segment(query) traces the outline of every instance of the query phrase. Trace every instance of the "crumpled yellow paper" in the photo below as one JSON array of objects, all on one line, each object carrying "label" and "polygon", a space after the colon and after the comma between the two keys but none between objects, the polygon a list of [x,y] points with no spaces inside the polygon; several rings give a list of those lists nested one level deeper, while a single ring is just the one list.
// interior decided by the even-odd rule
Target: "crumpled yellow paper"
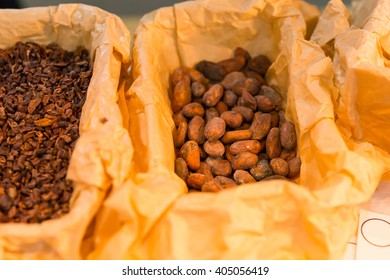
[{"label": "crumpled yellow paper", "polygon": [[[326,8],[311,39],[323,46],[320,38],[327,38],[334,49],[333,58],[333,63],[336,85],[339,90],[335,104],[335,110],[338,118],[336,123],[346,136],[355,142],[368,142],[381,149],[383,153],[383,158],[389,159],[390,147],[389,130],[390,114],[390,102],[388,98],[388,93],[390,86],[389,54],[390,50],[390,2],[385,0],[363,1],[352,1],[352,19],[347,11],[346,13],[346,8],[340,0],[331,0]],[[390,163],[386,163],[388,171],[390,168]],[[329,10],[336,11],[332,15]],[[349,19],[351,25],[347,24]]]},{"label": "crumpled yellow paper", "polygon": [[58,219],[46,221],[40,224],[0,224],[0,259],[79,259],[88,252],[88,248],[82,245],[82,241],[93,218],[99,208],[108,188],[112,182],[119,183],[125,179],[131,164],[132,148],[128,133],[124,126],[128,124],[127,108],[125,103],[123,86],[119,85],[122,65],[130,63],[130,34],[118,17],[91,6],[75,4],[54,7],[34,8],[18,10],[0,10],[0,48],[11,47],[18,41],[33,41],[40,44],[55,42],[67,50],[74,50],[80,45],[88,49],[94,63],[93,75],[88,89],[86,102],[83,107],[80,125],[80,137],[73,152],[67,178],[75,180],[75,189],[71,199],[71,208],[70,213]]},{"label": "crumpled yellow paper", "polygon": [[[88,259],[342,259],[347,243],[357,228],[357,204],[367,200],[374,191],[385,169],[380,151],[367,142],[350,147],[336,125],[333,99],[337,94],[331,60],[317,44],[305,40],[305,19],[291,0],[204,0],[185,2],[155,11],[144,16],[135,34],[132,71],[134,81],[128,93],[129,130],[134,148],[133,166],[126,184],[114,184],[97,217],[94,235],[94,249]],[[299,151],[302,161],[300,184],[278,180],[245,185],[217,193],[188,193],[184,182],[174,172],[175,157],[172,136],[174,127],[169,97],[171,72],[180,65],[192,66],[202,59],[217,61],[230,57],[236,46],[246,47],[252,55],[265,54],[274,62],[267,76],[268,82],[280,91],[284,98],[287,117],[295,123],[299,137]]]}]

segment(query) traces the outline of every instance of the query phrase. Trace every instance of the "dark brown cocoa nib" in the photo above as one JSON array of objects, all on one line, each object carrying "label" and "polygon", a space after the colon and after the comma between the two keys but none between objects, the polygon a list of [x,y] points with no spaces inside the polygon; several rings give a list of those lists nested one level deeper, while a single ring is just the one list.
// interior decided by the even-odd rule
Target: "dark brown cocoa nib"
[{"label": "dark brown cocoa nib", "polygon": [[24,43],[18,42],[14,47],[0,50],[0,202],[0,223],[14,222],[33,223],[38,223],[48,219],[60,217],[69,212],[69,202],[73,189],[73,183],[66,179],[67,170],[72,152],[79,135],[79,121],[81,114],[81,110],[86,98],[86,94],[92,73],[92,68],[87,50],[80,48],[72,52],[61,49],[58,45],[52,44],[41,46],[35,43]]}]

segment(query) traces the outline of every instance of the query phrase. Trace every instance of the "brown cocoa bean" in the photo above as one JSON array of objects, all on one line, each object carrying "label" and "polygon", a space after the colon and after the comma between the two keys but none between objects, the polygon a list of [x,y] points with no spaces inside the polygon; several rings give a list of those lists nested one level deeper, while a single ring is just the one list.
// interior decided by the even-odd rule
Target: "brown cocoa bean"
[{"label": "brown cocoa bean", "polygon": [[298,176],[299,176],[300,172],[301,165],[301,161],[300,157],[296,157],[288,161],[289,171],[288,175],[286,176],[289,178],[294,178]]},{"label": "brown cocoa bean", "polygon": [[200,71],[205,77],[212,80],[219,81],[223,80],[223,79],[226,74],[225,69],[220,65],[216,63],[204,60],[200,62],[195,66],[196,70]]},{"label": "brown cocoa bean", "polygon": [[263,181],[261,182],[265,181],[278,180],[282,180],[289,181],[285,176],[279,175],[273,175],[271,176],[266,177],[260,181]]},{"label": "brown cocoa bean", "polygon": [[177,148],[179,148],[185,143],[186,139],[188,126],[186,122],[185,121],[181,123],[180,123],[178,127],[173,136],[174,140],[174,146]]},{"label": "brown cocoa bean", "polygon": [[227,74],[221,83],[222,86],[227,90],[231,90],[236,82],[240,80],[244,80],[246,79],[245,75],[241,72],[232,72],[228,74]]},{"label": "brown cocoa bean", "polygon": [[222,101],[219,101],[216,105],[215,107],[220,115],[221,114],[224,112],[229,110],[228,106],[227,105],[227,104]]},{"label": "brown cocoa bean", "polygon": [[289,167],[288,163],[284,160],[280,158],[273,158],[272,160],[271,158],[270,165],[272,170],[275,175],[287,176],[289,173]]},{"label": "brown cocoa bean", "polygon": [[280,111],[278,112],[279,120],[279,129],[286,121],[285,115],[284,111]]},{"label": "brown cocoa bean", "polygon": [[192,118],[188,125],[188,133],[187,131],[188,138],[189,140],[193,140],[197,142],[199,144],[204,144],[202,143],[206,140],[205,135],[205,123],[203,118],[198,116],[196,116]]},{"label": "brown cocoa bean", "polygon": [[176,158],[175,163],[175,172],[180,178],[186,182],[189,175],[189,171],[186,163],[184,159],[179,157],[180,158]]},{"label": "brown cocoa bean", "polygon": [[251,139],[252,135],[252,132],[248,130],[237,130],[233,131],[229,131],[224,134],[221,140],[222,143],[226,144],[230,144],[237,141],[242,140],[247,140]]},{"label": "brown cocoa bean", "polygon": [[245,152],[250,152],[254,154],[258,154],[261,150],[263,148],[260,142],[256,140],[244,140],[240,141],[237,141],[231,144],[230,149],[230,153],[231,151],[232,155],[236,155]]},{"label": "brown cocoa bean", "polygon": [[180,111],[176,113],[173,116],[173,120],[176,126],[178,126],[183,122],[187,122],[187,117],[186,119],[182,113],[182,111]]},{"label": "brown cocoa bean", "polygon": [[225,152],[225,148],[222,142],[218,140],[216,141],[212,141],[208,140],[204,143],[203,147],[205,151],[209,156],[214,157],[222,157]]},{"label": "brown cocoa bean", "polygon": [[206,91],[206,86],[199,82],[193,82],[191,85],[191,90],[192,96],[197,97],[202,97]]},{"label": "brown cocoa bean", "polygon": [[272,99],[263,95],[256,95],[255,98],[257,102],[257,109],[265,113],[268,113],[274,110],[276,106]]},{"label": "brown cocoa bean", "polygon": [[207,122],[207,123],[205,127],[204,133],[207,139],[211,141],[215,141],[221,138],[225,133],[226,125],[225,121],[222,118],[216,117]]},{"label": "brown cocoa bean", "polygon": [[254,114],[254,112],[250,109],[246,107],[242,106],[237,106],[232,108],[232,111],[234,111],[241,114],[246,122],[248,122],[252,121]]},{"label": "brown cocoa bean", "polygon": [[297,139],[294,125],[293,124],[289,122],[286,122],[281,126],[280,131],[281,143],[282,147],[288,150],[292,150],[296,148],[297,144]]},{"label": "brown cocoa bean", "polygon": [[256,165],[256,164],[258,161],[258,156],[252,153],[248,152],[244,152],[235,156],[231,162],[231,166],[233,170],[238,170],[242,169],[244,170],[249,169]]},{"label": "brown cocoa bean", "polygon": [[191,173],[188,177],[187,182],[188,186],[193,188],[196,189],[201,190],[203,185],[206,183],[206,176],[202,174],[198,173]]},{"label": "brown cocoa bean", "polygon": [[265,96],[271,99],[275,105],[275,110],[280,110],[282,105],[283,100],[279,93],[277,92],[272,88],[264,85],[264,86],[261,87],[261,92],[260,94]]},{"label": "brown cocoa bean", "polygon": [[230,73],[234,71],[240,71],[245,65],[246,61],[244,57],[238,56],[239,57],[235,57],[223,60],[217,63],[218,65],[222,66],[225,71],[225,73]]},{"label": "brown cocoa bean", "polygon": [[242,95],[239,99],[239,102],[236,104],[239,106],[244,106],[249,108],[254,111],[256,111],[257,107],[257,102],[256,98],[249,93],[250,92],[244,91]]},{"label": "brown cocoa bean", "polygon": [[271,128],[271,115],[267,113],[256,112],[253,117],[253,121],[249,129],[252,133],[252,138],[258,140],[262,140],[269,132]]},{"label": "brown cocoa bean", "polygon": [[200,168],[200,152],[199,147],[197,142],[195,141],[190,140],[185,143],[180,150],[181,155],[187,164],[187,166],[191,169],[195,171]]},{"label": "brown cocoa bean", "polygon": [[204,109],[202,105],[198,103],[190,103],[186,105],[185,105],[182,110],[183,115],[188,118],[192,118],[196,116],[203,117],[204,113],[205,113]]},{"label": "brown cocoa bean", "polygon": [[223,159],[207,157],[206,162],[210,167],[212,173],[217,176],[219,175],[223,176],[227,176],[231,175],[232,169],[231,165],[229,161]]},{"label": "brown cocoa bean", "polygon": [[288,161],[296,157],[296,151],[294,150],[289,150],[283,149],[280,155],[280,159],[281,158],[287,161]]},{"label": "brown cocoa bean", "polygon": [[253,78],[247,78],[244,83],[245,85],[246,90],[252,95],[257,95],[259,93],[261,86],[258,80]]},{"label": "brown cocoa bean", "polygon": [[238,98],[238,97],[234,92],[230,90],[226,90],[224,93],[223,101],[229,106],[232,107],[236,105]]},{"label": "brown cocoa bean", "polygon": [[260,74],[264,77],[268,69],[271,65],[271,63],[269,59],[265,56],[263,55],[259,55],[255,57],[253,57],[250,61],[249,59],[248,65],[249,69],[250,69]]},{"label": "brown cocoa bean", "polygon": [[211,171],[211,167],[206,163],[201,161],[199,169],[195,172],[198,173],[205,175],[206,179],[206,181],[212,180],[214,177]]},{"label": "brown cocoa bean", "polygon": [[276,127],[278,127],[279,120],[279,116],[277,112],[275,111],[273,111],[269,113],[271,116],[271,128]]},{"label": "brown cocoa bean", "polygon": [[272,128],[268,134],[266,140],[266,152],[268,156],[270,159],[277,158],[280,156],[282,149],[282,147],[280,141],[280,129],[278,128]]},{"label": "brown cocoa bean", "polygon": [[259,84],[259,86],[265,85],[267,84],[263,77],[258,73],[254,71],[252,71],[248,69],[244,71],[245,75],[249,78],[252,78],[257,80]]},{"label": "brown cocoa bean", "polygon": [[214,179],[211,180],[206,182],[202,187],[201,191],[204,192],[218,192],[223,189],[224,189],[222,185],[218,180]]},{"label": "brown cocoa bean", "polygon": [[223,95],[224,91],[223,92],[223,87],[219,84],[214,84],[209,88],[203,96],[202,99],[204,105],[208,107],[210,107],[214,106],[219,102]]},{"label": "brown cocoa bean", "polygon": [[206,123],[210,121],[212,119],[216,117],[219,117],[219,112],[213,107],[209,108],[207,108],[205,114],[205,119]]},{"label": "brown cocoa bean", "polygon": [[249,172],[248,172],[244,170],[236,170],[233,175],[235,182],[239,185],[244,184],[255,183],[256,181]]},{"label": "brown cocoa bean", "polygon": [[174,90],[172,98],[172,109],[174,113],[178,112],[179,111],[187,104],[191,102],[191,89],[189,84],[185,81],[182,80],[178,82],[174,88]]},{"label": "brown cocoa bean", "polygon": [[237,112],[233,111],[226,111],[222,113],[220,117],[223,119],[228,126],[235,129],[240,127],[243,121],[243,116]]},{"label": "brown cocoa bean", "polygon": [[268,160],[264,159],[262,159],[258,161],[258,162],[255,166],[250,169],[250,174],[258,181],[262,180],[263,179],[268,176],[272,175],[272,170],[268,162]]},{"label": "brown cocoa bean", "polygon": [[232,90],[236,95],[241,96],[242,96],[243,91],[246,91],[245,80],[238,80],[233,84],[232,89]]},{"label": "brown cocoa bean", "polygon": [[215,179],[222,185],[224,189],[232,188],[237,186],[236,182],[232,179],[224,176],[216,176]]},{"label": "brown cocoa bean", "polygon": [[190,77],[188,71],[189,70],[182,66],[175,69],[172,75],[171,82],[172,80],[172,88],[175,88],[177,84],[181,81],[184,81],[186,85],[187,83],[189,86],[190,82]]},{"label": "brown cocoa bean", "polygon": [[242,80],[243,79],[238,80],[233,84],[232,89],[233,92],[240,96],[245,92],[247,92],[251,94],[251,95],[255,95],[259,93],[260,89],[260,84],[256,79],[250,78],[246,78],[248,79]]},{"label": "brown cocoa bean", "polygon": [[235,57],[240,56],[244,57],[246,61],[249,61],[251,58],[251,56],[248,51],[241,47],[237,47],[234,51],[234,55]]},{"label": "brown cocoa bean", "polygon": [[208,79],[200,72],[193,68],[188,68],[188,73],[192,82],[195,82],[200,83],[206,85],[208,83]]},{"label": "brown cocoa bean", "polygon": [[230,145],[225,145],[225,153],[224,155],[226,159],[230,162],[233,160],[234,155],[232,155],[232,153],[230,151]]}]

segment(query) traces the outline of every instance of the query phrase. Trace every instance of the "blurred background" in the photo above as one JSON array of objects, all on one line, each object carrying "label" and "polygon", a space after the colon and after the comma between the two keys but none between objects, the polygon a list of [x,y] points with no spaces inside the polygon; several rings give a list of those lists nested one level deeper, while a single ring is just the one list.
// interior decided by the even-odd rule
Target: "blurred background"
[{"label": "blurred background", "polygon": [[[0,0],[0,8],[21,8],[45,6],[49,6],[67,3],[82,3],[99,7],[107,11],[115,14],[121,17],[131,34],[133,34],[139,23],[140,18],[145,14],[159,8],[167,6],[171,6],[176,3],[183,2],[185,1],[181,0],[129,0],[64,0],[60,1],[52,0]],[[324,8],[329,1],[327,0],[305,0],[309,3],[317,5],[320,9]],[[346,5],[350,4],[351,0],[343,0]]]},{"label": "blurred background", "polygon": [[[0,7],[4,8],[9,7],[33,7],[42,6],[57,5],[61,3],[83,3],[99,7],[107,11],[114,13],[123,17],[126,16],[139,16],[151,11],[160,7],[169,6],[175,3],[182,2],[184,1],[166,0],[148,0],[144,1],[136,0],[91,0],[81,0],[77,1],[73,0],[64,1],[46,0],[0,0]],[[328,0],[306,0],[307,2],[318,5],[319,7],[323,7],[327,4]],[[349,4],[351,0],[344,0],[344,4]]]}]

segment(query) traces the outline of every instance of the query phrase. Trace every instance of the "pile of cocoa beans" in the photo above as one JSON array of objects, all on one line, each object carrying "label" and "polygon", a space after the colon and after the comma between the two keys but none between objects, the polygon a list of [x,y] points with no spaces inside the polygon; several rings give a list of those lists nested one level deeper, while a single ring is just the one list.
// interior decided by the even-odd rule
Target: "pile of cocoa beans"
[{"label": "pile of cocoa beans", "polygon": [[274,179],[282,179],[286,180],[296,178],[300,172],[301,161],[296,152],[297,146],[297,138],[294,125],[286,120],[282,106],[282,98],[279,93],[267,85],[265,76],[271,64],[270,60],[262,54],[252,58],[246,50],[239,47],[234,52],[234,57],[218,62],[202,61],[195,65],[195,69],[183,66],[176,69],[172,75],[172,85],[171,104],[176,128],[173,134],[174,143],[176,150],[175,173],[187,183],[189,191],[198,191],[215,192],[239,185]]}]

